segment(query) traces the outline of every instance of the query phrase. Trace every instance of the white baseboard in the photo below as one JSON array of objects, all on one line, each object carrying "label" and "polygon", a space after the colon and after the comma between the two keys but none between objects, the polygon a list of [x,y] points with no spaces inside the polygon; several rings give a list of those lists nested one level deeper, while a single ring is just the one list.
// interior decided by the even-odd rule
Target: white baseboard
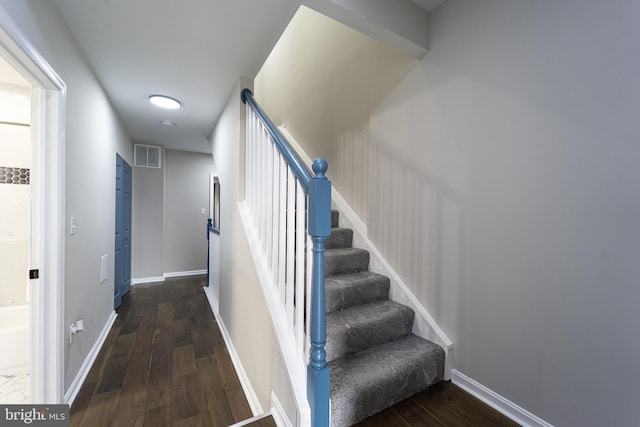
[{"label": "white baseboard", "polygon": [[454,369],[452,372],[452,382],[458,386],[490,406],[496,410],[519,424],[526,427],[554,427],[540,418],[488,388],[458,371]]},{"label": "white baseboard", "polygon": [[131,279],[132,286],[139,284],[152,283],[158,283],[166,281],[164,276],[159,276],[157,277],[136,278]]},{"label": "white baseboard", "polygon": [[182,271],[176,272],[170,272],[164,273],[164,278],[180,277],[189,276],[199,275],[206,274],[207,270],[205,269],[203,270]]},{"label": "white baseboard", "polygon": [[219,301],[213,290],[210,286],[206,286],[206,284],[203,288],[208,300],[213,313],[216,318],[219,316]]},{"label": "white baseboard", "polygon": [[86,358],[74,380],[65,394],[64,399],[64,403],[70,406],[72,405],[80,390],[105,341],[117,316],[116,312],[113,310],[97,339]]},{"label": "white baseboard", "polygon": [[159,283],[164,282],[166,278],[183,277],[187,276],[202,275],[207,273],[206,269],[202,270],[195,270],[187,271],[171,272],[163,273],[163,276],[150,277],[140,278],[133,278],[131,282],[133,287],[133,285],[149,283]]},{"label": "white baseboard", "polygon": [[271,406],[272,404],[271,414],[275,422],[278,427],[293,427],[292,423],[287,416],[285,411],[278,399],[275,393],[272,390],[271,395]]},{"label": "white baseboard", "polygon": [[234,346],[228,331],[221,317],[216,311],[214,307],[214,301],[209,297],[212,296],[212,292],[207,292],[208,288],[206,286],[204,290],[219,327],[228,351],[244,392],[254,416],[257,416],[263,413],[263,409],[256,394],[245,370]]}]

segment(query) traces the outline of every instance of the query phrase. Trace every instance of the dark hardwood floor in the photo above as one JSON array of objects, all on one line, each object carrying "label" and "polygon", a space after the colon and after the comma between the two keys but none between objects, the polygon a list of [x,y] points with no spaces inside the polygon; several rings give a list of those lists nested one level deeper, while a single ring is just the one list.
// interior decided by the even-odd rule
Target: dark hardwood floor
[{"label": "dark hardwood floor", "polygon": [[115,322],[71,409],[70,426],[228,426],[253,416],[244,394],[220,332],[202,289],[204,282],[201,275],[187,278],[170,279],[160,284],[142,284],[134,286],[129,294],[124,297]]},{"label": "dark hardwood floor", "polygon": [[[115,322],[71,409],[69,425],[85,427],[119,426],[217,426],[224,427],[251,418],[252,414],[219,330],[202,289],[204,282],[201,276],[171,279],[159,284],[142,284],[134,286],[129,294],[124,297]],[[449,382],[441,383],[378,414],[356,425],[359,427],[383,426],[518,426],[511,421]],[[246,425],[254,427],[275,427],[273,417],[267,417]]]},{"label": "dark hardwood floor", "polygon": [[431,387],[427,390],[401,402],[394,406],[359,423],[355,427],[387,426],[391,427],[438,426],[461,427],[479,426],[496,427],[510,427],[519,425],[450,382],[441,382]]}]

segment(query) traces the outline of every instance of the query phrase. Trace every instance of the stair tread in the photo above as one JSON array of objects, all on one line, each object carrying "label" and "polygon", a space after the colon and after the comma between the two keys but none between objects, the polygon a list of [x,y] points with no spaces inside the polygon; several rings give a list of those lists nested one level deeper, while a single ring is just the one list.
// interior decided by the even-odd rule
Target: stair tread
[{"label": "stair tread", "polygon": [[337,248],[327,249],[325,252],[325,260],[324,264],[326,277],[336,275],[359,272],[368,270],[369,258],[369,252],[363,249],[350,247],[352,248]]},{"label": "stair tread", "polygon": [[332,227],[330,235],[325,242],[325,249],[342,248],[350,248],[352,245],[353,234],[353,230],[348,228]]},{"label": "stair tread", "polygon": [[368,271],[364,271],[355,273],[330,276],[325,279],[326,311],[328,313],[336,310],[343,309],[359,304],[365,303],[388,298],[390,286],[390,281],[388,277]]},{"label": "stair tread", "polygon": [[325,348],[327,361],[331,361],[350,353],[361,351],[369,347],[391,341],[410,334],[415,314],[411,308],[388,299],[384,299],[332,312],[326,315],[326,325],[327,343]]},{"label": "stair tread", "polygon": [[443,379],[444,371],[444,351],[439,345],[412,334],[403,338],[382,344],[354,354],[348,355],[330,362],[331,378],[332,426],[348,426],[391,406]]}]

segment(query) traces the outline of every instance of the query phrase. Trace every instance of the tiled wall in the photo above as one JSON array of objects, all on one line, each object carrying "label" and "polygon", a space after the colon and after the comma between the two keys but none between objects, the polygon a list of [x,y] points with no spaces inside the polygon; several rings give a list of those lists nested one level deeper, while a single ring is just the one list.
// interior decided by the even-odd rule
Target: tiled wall
[{"label": "tiled wall", "polygon": [[28,185],[30,182],[30,169],[26,168],[10,167],[0,166],[0,184],[24,184]]}]

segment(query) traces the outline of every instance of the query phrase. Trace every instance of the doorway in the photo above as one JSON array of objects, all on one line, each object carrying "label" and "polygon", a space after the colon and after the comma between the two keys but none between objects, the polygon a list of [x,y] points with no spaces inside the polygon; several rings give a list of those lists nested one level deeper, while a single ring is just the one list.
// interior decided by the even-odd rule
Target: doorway
[{"label": "doorway", "polygon": [[[66,86],[53,69],[4,11],[0,7],[0,56],[6,71],[18,75],[27,83],[19,93],[12,93],[11,108],[15,108],[16,102],[28,104],[26,117],[0,120],[11,122],[0,125],[13,136],[0,139],[3,145],[10,140],[14,142],[3,147],[10,150],[12,154],[3,153],[0,157],[3,169],[4,182],[0,192],[11,193],[14,206],[1,204],[8,209],[2,211],[0,246],[5,246],[0,251],[12,253],[20,267],[14,270],[4,262],[0,267],[1,282],[4,304],[22,313],[12,313],[13,340],[9,357],[17,357],[8,363],[13,367],[20,366],[28,374],[21,376],[24,387],[18,403],[63,403],[63,349],[64,339],[62,323],[63,316],[64,250],[64,141],[62,129],[64,114]],[[19,356],[20,351],[13,351],[16,342],[21,340],[26,357]],[[0,395],[2,402],[15,401],[16,396]],[[0,345],[6,349],[5,344],[4,337]]]},{"label": "doorway", "polygon": [[31,237],[31,196],[30,173],[32,168],[31,125],[31,84],[1,57],[0,59],[0,346],[11,351],[0,351],[0,402],[10,404],[29,403],[31,399],[30,358],[31,327],[30,314],[30,289],[29,276]]}]

